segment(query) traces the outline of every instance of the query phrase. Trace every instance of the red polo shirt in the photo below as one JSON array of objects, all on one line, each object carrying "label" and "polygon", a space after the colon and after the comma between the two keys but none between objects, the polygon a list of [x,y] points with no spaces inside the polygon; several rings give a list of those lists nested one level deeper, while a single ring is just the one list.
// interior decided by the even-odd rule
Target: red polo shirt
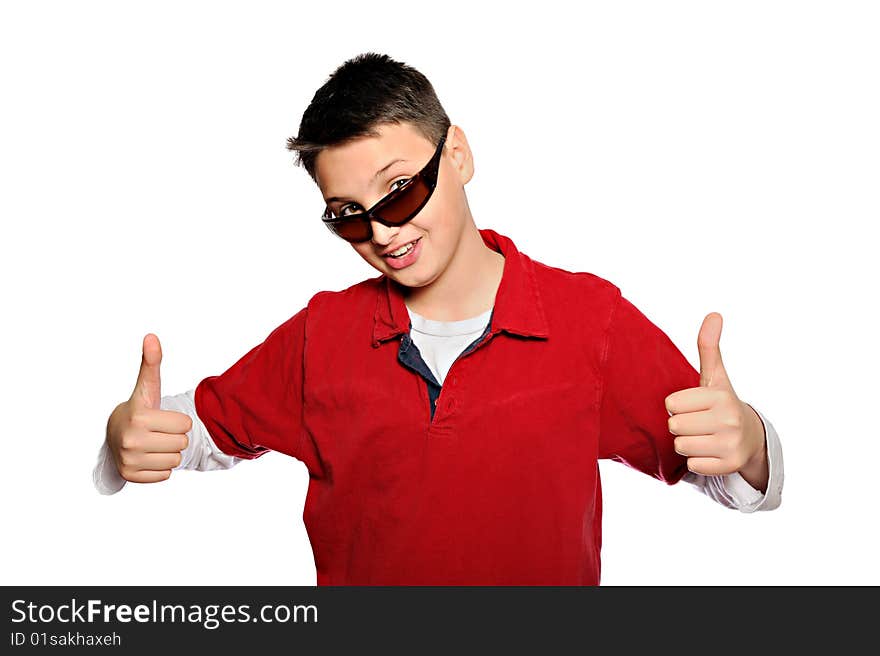
[{"label": "red polo shirt", "polygon": [[627,300],[615,285],[590,273],[567,271],[540,263],[519,252],[510,238],[483,228],[483,242],[506,257],[488,333],[478,345],[452,363],[432,416],[425,380],[398,360],[399,340],[410,328],[401,286],[383,275],[360,282],[340,292],[322,291],[225,372],[202,380],[195,390],[196,411],[221,451],[248,459],[275,449],[303,461],[310,476],[303,517],[313,550],[318,585],[592,585],[599,584],[602,500],[597,459],[612,458],[672,485],[686,472],[686,459],[674,452],[664,400],[671,392],[699,385],[699,375],[668,337]]}]

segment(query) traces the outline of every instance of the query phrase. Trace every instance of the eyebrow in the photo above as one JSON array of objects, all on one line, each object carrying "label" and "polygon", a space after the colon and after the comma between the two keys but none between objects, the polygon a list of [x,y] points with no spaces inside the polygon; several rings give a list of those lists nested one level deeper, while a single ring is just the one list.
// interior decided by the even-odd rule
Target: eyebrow
[{"label": "eyebrow", "polygon": [[[393,160],[377,171],[371,179],[371,182],[376,180],[381,175],[393,166],[395,163],[406,162],[409,160],[398,158]],[[339,202],[341,201],[354,200],[347,197],[334,196],[326,199],[325,203]]]}]

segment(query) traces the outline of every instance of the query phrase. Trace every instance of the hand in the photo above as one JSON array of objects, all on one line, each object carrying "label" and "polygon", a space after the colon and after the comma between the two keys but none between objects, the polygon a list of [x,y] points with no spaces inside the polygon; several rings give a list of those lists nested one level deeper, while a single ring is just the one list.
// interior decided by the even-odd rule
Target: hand
[{"label": "hand", "polygon": [[688,457],[687,466],[693,472],[705,475],[721,475],[739,471],[753,487],[766,488],[767,467],[765,438],[763,424],[754,410],[737,397],[722,362],[719,344],[723,319],[719,313],[711,313],[705,317],[698,336],[698,346],[700,361],[700,386],[678,391],[666,397],[665,404],[670,416],[668,423],[669,431],[676,436],[674,446],[676,452]]},{"label": "hand", "polygon": [[157,336],[149,334],[144,337],[141,364],[137,381],[130,399],[116,407],[108,420],[106,439],[120,475],[129,482],[149,483],[167,480],[171,474],[171,470],[182,462],[182,452],[188,445],[187,433],[192,427],[192,420],[188,415],[178,412],[161,410],[160,374],[161,346]]}]

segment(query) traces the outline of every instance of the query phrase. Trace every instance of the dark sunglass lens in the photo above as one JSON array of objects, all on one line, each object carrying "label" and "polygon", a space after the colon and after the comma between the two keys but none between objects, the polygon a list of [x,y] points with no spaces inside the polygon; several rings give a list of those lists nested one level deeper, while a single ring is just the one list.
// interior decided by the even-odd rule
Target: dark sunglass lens
[{"label": "dark sunglass lens", "polygon": [[350,242],[361,242],[370,238],[370,226],[366,221],[358,220],[348,220],[339,222],[333,224],[334,230],[338,236]]},{"label": "dark sunglass lens", "polygon": [[422,176],[417,176],[401,189],[400,193],[389,199],[387,203],[375,209],[373,213],[381,216],[384,220],[393,225],[399,225],[407,221],[421,208],[431,191]]}]

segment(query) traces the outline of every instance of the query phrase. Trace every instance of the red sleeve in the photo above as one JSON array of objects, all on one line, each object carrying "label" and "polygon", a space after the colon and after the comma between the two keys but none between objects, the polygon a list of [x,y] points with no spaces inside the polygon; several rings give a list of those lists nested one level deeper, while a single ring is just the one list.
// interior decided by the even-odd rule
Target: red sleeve
[{"label": "red sleeve", "polygon": [[252,349],[221,375],[206,378],[197,385],[194,397],[197,415],[205,425],[212,439],[224,453],[246,459],[257,458],[272,449],[298,458],[303,431],[303,361],[307,307],[303,309],[271,332],[263,342]]},{"label": "red sleeve", "polygon": [[617,291],[618,296],[611,314],[602,364],[603,388],[600,404],[600,458],[614,459],[669,484],[677,482],[687,471],[686,458],[674,452],[674,436],[668,429],[669,414],[665,406],[665,397],[679,390],[699,386],[699,374],[664,332],[655,325]]}]

